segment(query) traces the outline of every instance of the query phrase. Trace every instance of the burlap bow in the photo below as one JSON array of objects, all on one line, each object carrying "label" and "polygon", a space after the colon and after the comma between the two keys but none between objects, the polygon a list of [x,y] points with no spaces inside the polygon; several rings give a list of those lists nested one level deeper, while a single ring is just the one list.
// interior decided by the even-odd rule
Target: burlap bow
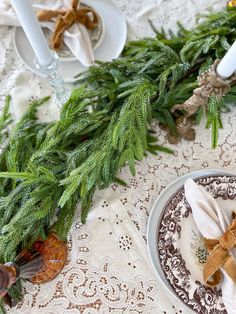
[{"label": "burlap bow", "polygon": [[[210,254],[205,265],[204,272],[204,280],[208,286],[215,286],[220,283],[221,279],[221,275],[220,268],[222,267],[236,284],[236,262],[233,257],[229,252],[232,248],[236,246],[236,219],[234,218],[231,224],[226,231],[219,240],[209,239],[204,239],[205,244]],[[212,280],[209,279],[212,278]]]},{"label": "burlap bow", "polygon": [[49,21],[55,18],[57,19],[55,29],[52,36],[51,41],[51,45],[54,50],[59,50],[61,45],[62,38],[64,31],[70,27],[75,23],[79,23],[83,24],[86,28],[90,30],[95,28],[98,24],[98,18],[96,13],[90,8],[78,8],[79,0],[71,0],[71,8],[67,10],[40,10],[37,14],[39,21]]}]

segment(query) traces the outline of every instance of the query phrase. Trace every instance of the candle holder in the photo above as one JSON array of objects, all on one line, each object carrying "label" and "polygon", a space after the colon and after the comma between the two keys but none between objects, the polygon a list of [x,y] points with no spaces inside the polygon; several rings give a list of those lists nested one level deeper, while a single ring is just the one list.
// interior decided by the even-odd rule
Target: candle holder
[{"label": "candle holder", "polygon": [[61,108],[64,104],[69,99],[70,95],[70,91],[64,87],[62,75],[59,69],[59,60],[57,54],[54,52],[52,52],[52,61],[51,63],[47,65],[40,65],[37,59],[34,60],[35,65],[40,71],[43,75],[48,81],[51,87],[53,87],[55,91],[56,101],[58,107]]},{"label": "candle holder", "polygon": [[174,105],[171,109],[172,114],[177,110],[182,110],[185,112],[184,115],[176,119],[176,124],[177,136],[169,133],[167,136],[170,143],[172,144],[176,144],[183,138],[189,140],[195,140],[195,132],[192,126],[194,121],[193,117],[199,109],[201,107],[205,109],[211,97],[216,97],[217,99],[221,99],[229,92],[231,88],[236,82],[236,74],[231,75],[229,78],[225,79],[221,77],[218,73],[218,67],[221,61],[217,59],[212,65],[209,69],[201,73],[198,77],[198,87],[193,90],[193,95],[184,102],[183,103]]}]

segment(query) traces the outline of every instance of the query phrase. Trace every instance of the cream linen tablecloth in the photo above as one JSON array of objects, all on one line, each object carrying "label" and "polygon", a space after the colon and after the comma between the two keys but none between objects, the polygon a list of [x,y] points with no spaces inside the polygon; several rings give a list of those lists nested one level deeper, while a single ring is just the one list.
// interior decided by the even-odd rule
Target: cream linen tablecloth
[{"label": "cream linen tablecloth", "polygon": [[[156,314],[161,313],[189,313],[182,304],[169,300],[165,291],[156,278],[148,257],[146,242],[146,230],[149,213],[153,203],[164,187],[177,177],[194,170],[206,168],[222,168],[235,171],[236,147],[235,143],[236,133],[236,108],[230,113],[224,115],[224,128],[220,134],[219,146],[213,151],[210,147],[210,132],[205,130],[202,124],[197,130],[197,136],[195,142],[182,142],[173,147],[176,151],[176,157],[160,153],[157,157],[149,155],[144,161],[137,164],[137,173],[135,177],[131,176],[127,168],[122,169],[121,177],[129,183],[129,189],[114,184],[106,190],[96,192],[92,209],[88,217],[87,225],[82,226],[79,222],[79,217],[76,217],[69,238],[69,260],[63,271],[53,282],[40,286],[27,283],[25,287],[26,293],[23,302],[8,312],[16,314],[41,314],[80,313],[84,314],[107,313],[121,314],[128,313]],[[156,26],[174,29],[178,19],[187,27],[194,25],[194,16],[199,12],[203,13],[210,7],[216,10],[225,6],[226,1],[221,0],[115,0],[126,16],[129,26],[129,38],[133,39],[135,34],[141,37],[153,34],[146,19],[151,18]],[[8,27],[0,27],[0,104],[3,105],[5,97],[8,93],[19,96],[13,107],[14,114],[17,118],[30,99],[51,93],[46,81],[27,70],[15,52],[13,40],[13,29]],[[48,111],[43,108],[40,113],[41,119],[48,121],[53,114],[53,109]],[[153,129],[157,132],[160,144],[167,144],[164,134],[160,132],[156,124],[152,124]]]}]

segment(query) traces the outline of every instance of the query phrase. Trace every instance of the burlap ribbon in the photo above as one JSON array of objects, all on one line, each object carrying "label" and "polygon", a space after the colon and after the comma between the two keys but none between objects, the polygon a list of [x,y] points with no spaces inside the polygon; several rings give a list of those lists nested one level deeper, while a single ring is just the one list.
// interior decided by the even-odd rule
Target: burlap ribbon
[{"label": "burlap ribbon", "polygon": [[70,27],[75,23],[79,23],[84,25],[87,29],[91,30],[95,28],[98,24],[98,17],[96,13],[90,8],[78,8],[79,0],[71,0],[71,8],[67,10],[40,10],[37,14],[39,21],[49,21],[55,18],[57,19],[55,29],[52,36],[51,41],[51,45],[54,50],[59,50],[60,48],[64,31]]},{"label": "burlap ribbon", "polygon": [[233,257],[228,253],[232,248],[236,246],[236,219],[234,218],[231,224],[226,231],[219,240],[209,239],[204,239],[205,244],[210,254],[205,265],[204,270],[204,280],[208,286],[215,286],[220,283],[221,279],[221,275],[220,268],[223,268],[230,277],[236,284],[236,263]]}]

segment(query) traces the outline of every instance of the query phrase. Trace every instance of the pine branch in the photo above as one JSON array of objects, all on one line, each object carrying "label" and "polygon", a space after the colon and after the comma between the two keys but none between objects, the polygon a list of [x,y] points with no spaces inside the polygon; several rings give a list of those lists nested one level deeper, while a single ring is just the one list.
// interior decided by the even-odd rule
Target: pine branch
[{"label": "pine branch", "polygon": [[[50,228],[55,230],[62,239],[66,239],[75,214],[77,203],[81,203],[81,221],[85,223],[95,189],[105,188],[112,182],[126,185],[119,177],[119,169],[127,164],[134,175],[136,162],[144,158],[148,152],[155,154],[159,151],[173,153],[170,149],[157,144],[149,129],[151,118],[168,127],[172,133],[176,132],[174,121],[181,113],[172,114],[170,109],[174,105],[183,102],[191,96],[193,89],[197,87],[197,76],[212,64],[216,58],[223,55],[236,38],[236,11],[224,11],[206,16],[204,22],[191,30],[186,30],[180,25],[178,34],[156,31],[157,38],[148,38],[128,43],[121,58],[110,62],[99,62],[77,77],[81,87],[75,89],[67,103],[62,108],[60,121],[44,124],[38,123],[36,116],[37,109],[47,98],[34,102],[19,123],[12,127],[10,134],[4,132],[8,129],[10,121],[8,97],[0,120],[1,142],[8,141],[0,157],[0,262],[12,261],[19,250],[28,246],[39,237],[44,238]],[[225,104],[219,99],[211,98],[207,107],[207,128],[212,128],[212,146],[216,147],[219,130],[222,126],[221,114],[228,108],[224,105],[236,100],[236,89],[234,87],[225,98]],[[199,119],[204,115],[200,112]]]},{"label": "pine branch", "polygon": [[206,127],[207,129],[211,128],[212,132],[212,148],[216,148],[218,142],[219,134],[219,129],[223,127],[221,116],[221,109],[223,106],[223,99],[218,98],[214,97],[211,97],[209,100],[207,107],[207,118]]},{"label": "pine branch", "polygon": [[7,96],[6,99],[4,107],[3,107],[0,119],[0,144],[1,146],[8,137],[8,132],[7,128],[11,122],[11,117],[9,112],[10,102],[10,96]]}]

